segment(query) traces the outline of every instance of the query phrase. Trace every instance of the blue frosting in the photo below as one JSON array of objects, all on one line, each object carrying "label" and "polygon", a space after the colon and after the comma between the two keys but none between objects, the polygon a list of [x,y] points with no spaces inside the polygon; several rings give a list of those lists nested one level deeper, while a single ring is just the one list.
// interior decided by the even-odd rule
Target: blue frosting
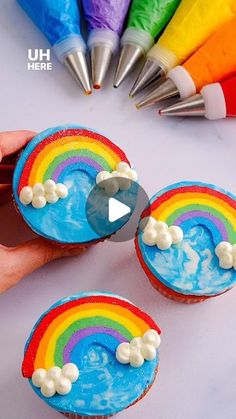
[{"label": "blue frosting", "polygon": [[50,0],[17,0],[21,6],[37,26],[44,34],[52,45],[53,45],[63,40],[72,35],[80,35],[80,15],[77,0],[58,0],[54,1]]},{"label": "blue frosting", "polygon": [[[71,392],[65,396],[56,395],[50,398],[45,398],[38,388],[34,387],[31,380],[29,381],[35,393],[51,407],[61,412],[70,413],[87,416],[103,416],[113,415],[125,409],[137,401],[154,381],[157,367],[159,362],[158,352],[155,360],[151,361],[145,361],[142,367],[138,368],[120,364],[115,358],[116,340],[108,342],[109,351],[103,343],[104,341],[101,337],[101,342],[93,336],[83,340],[83,345],[77,345],[70,354],[71,361],[77,365],[80,371],[80,377],[72,386]],[[106,295],[115,297],[126,300],[114,294],[102,292],[90,292],[77,294],[59,301],[41,316],[39,320],[33,328],[31,335],[26,344],[25,350],[26,350],[32,335],[38,324],[45,315],[54,308],[69,301],[89,296],[100,295]]]},{"label": "blue frosting", "polygon": [[[67,186],[69,193],[67,198],[60,200],[54,204],[48,204],[43,208],[38,210],[31,205],[25,206],[20,202],[18,192],[19,179],[26,163],[28,158],[38,144],[47,137],[63,129],[78,128],[84,128],[77,125],[64,125],[54,128],[48,129],[39,134],[29,143],[24,151],[21,155],[15,169],[13,183],[13,188],[14,198],[21,214],[26,222],[34,232],[46,238],[60,243],[69,244],[88,243],[108,236],[114,233],[122,227],[130,218],[130,213],[113,223],[109,223],[107,211],[107,196],[103,199],[105,192],[101,189],[101,201],[96,206],[96,214],[98,226],[93,230],[89,224],[87,218],[86,204],[90,193],[96,184],[96,175],[93,171],[85,172],[81,164],[76,170],[64,171],[59,180]],[[133,182],[129,191],[120,191],[116,194],[116,198],[130,207],[132,212],[135,206],[138,186]],[[93,210],[88,205],[88,212]]]},{"label": "blue frosting", "polygon": [[[184,232],[184,238],[182,243],[177,246],[173,246],[169,249],[165,251],[161,251],[155,246],[152,247],[145,245],[142,239],[142,232],[138,237],[138,243],[144,260],[147,266],[157,279],[169,288],[177,292],[185,295],[208,296],[217,295],[224,292],[232,287],[236,282],[236,272],[234,269],[226,270],[219,268],[219,259],[215,254],[215,250],[217,237],[216,232],[212,230],[213,226],[209,224],[202,225],[198,220],[190,220],[181,226]],[[212,185],[196,182],[182,182],[170,186],[160,191],[151,199],[151,203],[166,192],[173,189],[189,185],[198,185],[212,188],[224,193],[234,199],[236,198],[232,194]]]}]

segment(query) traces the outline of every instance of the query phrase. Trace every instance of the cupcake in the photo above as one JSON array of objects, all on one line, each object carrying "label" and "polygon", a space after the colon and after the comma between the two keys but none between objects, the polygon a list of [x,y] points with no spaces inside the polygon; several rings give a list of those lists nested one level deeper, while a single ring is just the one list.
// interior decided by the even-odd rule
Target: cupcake
[{"label": "cupcake", "polygon": [[232,288],[236,281],[236,197],[220,188],[213,185],[197,182],[182,182],[167,187],[156,194],[152,199],[149,207],[142,213],[140,227],[135,239],[135,245],[137,254],[142,267],[154,287],[168,298],[187,303],[196,303],[224,293]]},{"label": "cupcake", "polygon": [[70,418],[90,417],[95,418],[109,417],[135,404],[144,397],[154,382],[158,369],[159,361],[158,350],[160,343],[160,330],[156,323],[145,313],[126,299],[110,293],[98,292],[84,292],[61,300],[48,309],[40,318],[34,327],[26,344],[22,369],[23,377],[27,378],[34,392],[50,407]]},{"label": "cupcake", "polygon": [[[22,153],[15,168],[13,183],[14,200],[19,211],[25,221],[34,232],[47,239],[62,245],[83,245],[93,243],[104,239],[119,230],[129,219],[130,215],[112,224],[108,221],[106,208],[108,196],[127,194],[132,194],[133,185],[137,179],[136,171],[132,170],[129,162],[124,152],[109,140],[96,132],[75,125],[71,126],[61,126],[44,131],[38,135],[30,142]],[[94,201],[89,207],[88,203],[90,195],[96,186],[101,192],[97,198],[96,209],[94,209]],[[88,219],[90,213],[95,219],[95,223],[102,227],[97,231],[92,227]]]}]

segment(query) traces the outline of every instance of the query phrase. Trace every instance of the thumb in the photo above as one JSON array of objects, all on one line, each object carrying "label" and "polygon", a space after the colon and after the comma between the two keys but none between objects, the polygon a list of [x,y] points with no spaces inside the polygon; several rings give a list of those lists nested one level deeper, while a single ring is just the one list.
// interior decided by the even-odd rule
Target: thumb
[{"label": "thumb", "polygon": [[79,248],[73,247],[69,249],[53,245],[45,240],[40,238],[38,238],[19,245],[13,248],[9,248],[2,246],[0,248],[1,274],[0,285],[0,293],[15,285],[23,278],[47,263],[56,259],[69,256],[75,256],[83,252],[86,248]]}]

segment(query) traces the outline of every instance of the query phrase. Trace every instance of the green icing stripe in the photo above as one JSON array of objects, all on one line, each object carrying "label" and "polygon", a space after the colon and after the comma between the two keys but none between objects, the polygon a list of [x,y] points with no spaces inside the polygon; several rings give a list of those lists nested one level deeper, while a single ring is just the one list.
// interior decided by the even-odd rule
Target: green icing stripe
[{"label": "green icing stripe", "polygon": [[157,37],[166,25],[175,12],[181,0],[133,0],[131,6],[128,23],[128,27],[134,27],[142,30],[150,34],[153,38]]},{"label": "green icing stripe", "polygon": [[99,326],[100,327],[106,327],[111,328],[117,331],[124,337],[129,341],[132,340],[133,336],[124,326],[117,322],[107,318],[97,316],[99,317],[94,317],[78,320],[71,324],[71,325],[65,332],[61,334],[56,343],[55,353],[54,355],[55,365],[62,367],[63,365],[63,352],[65,347],[72,335],[82,329],[86,328]]},{"label": "green icing stripe", "polygon": [[166,221],[166,222],[170,227],[170,225],[174,225],[176,220],[182,215],[192,211],[203,211],[207,212],[211,214],[223,222],[227,231],[229,238],[230,243],[235,243],[236,239],[236,233],[233,228],[232,224],[230,223],[226,217],[217,210],[211,207],[203,205],[200,206],[196,204],[192,205],[186,206],[177,210],[172,214],[170,215]]},{"label": "green icing stripe", "polygon": [[112,168],[110,166],[104,158],[98,155],[91,151],[84,149],[80,149],[82,150],[72,150],[64,153],[56,157],[49,166],[43,177],[43,181],[46,181],[47,179],[51,179],[54,172],[60,163],[71,157],[81,156],[83,157],[87,157],[95,161],[100,164],[103,168],[103,170],[109,171],[110,172]]}]

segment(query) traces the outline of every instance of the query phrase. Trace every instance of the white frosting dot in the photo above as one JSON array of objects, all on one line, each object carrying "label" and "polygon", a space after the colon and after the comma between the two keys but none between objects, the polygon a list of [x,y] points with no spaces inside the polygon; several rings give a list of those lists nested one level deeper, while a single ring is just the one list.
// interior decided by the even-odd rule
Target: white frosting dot
[{"label": "white frosting dot", "polygon": [[154,360],[156,357],[156,350],[154,346],[150,344],[146,343],[142,343],[141,350],[141,352],[145,360],[150,361]]},{"label": "white frosting dot", "polygon": [[178,226],[174,226],[174,225],[169,227],[168,231],[171,236],[172,240],[172,243],[176,245],[182,242],[183,238],[183,230]]},{"label": "white frosting dot", "polygon": [[156,219],[150,216],[151,217],[145,217],[140,221],[139,226],[140,230],[143,231],[146,229],[150,229],[154,228],[155,225],[157,221],[156,220]]},{"label": "white frosting dot", "polygon": [[[119,162],[116,167],[116,170],[112,171],[111,173],[106,171],[102,171],[96,175],[96,184],[105,189],[106,195],[112,196],[116,194],[119,190],[127,190],[131,188],[132,180],[137,181],[137,174],[134,170],[130,168],[129,164],[126,162]],[[104,181],[113,177],[114,183],[112,181],[99,185]]]},{"label": "white frosting dot", "polygon": [[55,384],[53,380],[49,380],[45,379],[41,387],[41,392],[43,395],[44,396],[49,398],[50,397],[54,396],[56,392],[56,389]]},{"label": "white frosting dot", "polygon": [[229,269],[233,268],[234,264],[234,262],[232,254],[228,253],[230,254],[224,254],[220,259],[220,267],[223,269]]},{"label": "white frosting dot", "polygon": [[46,377],[46,375],[47,373],[45,369],[41,368],[36,370],[35,370],[32,376],[32,382],[34,386],[40,388]]},{"label": "white frosting dot", "polygon": [[102,171],[98,173],[96,177],[96,184],[98,184],[112,177],[111,173],[110,173],[106,171]]},{"label": "white frosting dot", "polygon": [[59,199],[58,194],[54,191],[46,193],[46,201],[51,204],[55,204]]},{"label": "white frosting dot", "polygon": [[69,393],[71,391],[72,387],[72,385],[69,379],[63,376],[61,376],[58,380],[56,384],[56,392],[61,395],[65,395]]},{"label": "white frosting dot", "polygon": [[123,173],[127,173],[127,174],[129,173],[131,169],[128,163],[126,162],[120,162],[116,165],[118,166],[116,167],[118,172]]},{"label": "white frosting dot", "polygon": [[55,191],[56,191],[56,183],[51,179],[49,179],[45,181],[44,186],[45,192],[48,193]]},{"label": "white frosting dot", "polygon": [[62,371],[63,376],[67,378],[72,383],[76,382],[78,380],[79,376],[79,371],[76,365],[77,364],[72,363],[68,363],[63,366]]},{"label": "white frosting dot", "polygon": [[118,181],[114,178],[115,179],[112,179],[107,182],[106,183],[105,187],[105,191],[108,196],[114,196],[119,190],[119,185]]},{"label": "white frosting dot", "polygon": [[137,181],[138,177],[137,173],[134,169],[130,169],[129,173],[128,175],[131,180],[135,182]]},{"label": "white frosting dot", "polygon": [[170,248],[172,244],[172,239],[171,235],[167,232],[165,233],[157,234],[157,238],[156,243],[157,247],[161,250],[166,250]]},{"label": "white frosting dot", "polygon": [[119,189],[123,191],[130,189],[131,185],[131,180],[125,177],[120,176],[118,179],[119,185]]},{"label": "white frosting dot", "polygon": [[47,371],[46,377],[50,380],[50,379],[54,381],[55,383],[58,380],[61,375],[61,368],[56,366],[55,366],[51,368]]},{"label": "white frosting dot", "polygon": [[37,209],[39,209],[45,207],[45,206],[47,202],[44,196],[40,196],[40,195],[38,196],[34,196],[32,202],[32,206]]},{"label": "white frosting dot", "polygon": [[25,205],[29,205],[32,201],[33,197],[33,192],[31,187],[30,186],[26,186],[24,187],[23,187],[20,193],[20,202]]},{"label": "white frosting dot", "polygon": [[68,189],[64,184],[60,183],[59,182],[56,186],[56,192],[59,198],[61,199],[65,199],[68,195]]},{"label": "white frosting dot", "polygon": [[232,246],[229,242],[223,241],[217,245],[215,249],[215,252],[218,257],[220,257],[226,254],[227,253],[231,253],[232,251]]},{"label": "white frosting dot", "polygon": [[168,228],[168,226],[165,222],[161,221],[156,221],[155,225],[154,226],[155,230],[159,233],[158,234],[167,232]]},{"label": "white frosting dot", "polygon": [[232,254],[234,259],[236,260],[236,245],[235,243],[232,247]]},{"label": "white frosting dot", "polygon": [[44,186],[42,183],[36,183],[33,187],[33,194],[35,197],[38,196],[43,196],[45,195],[45,191]]},{"label": "white frosting dot", "polygon": [[145,244],[149,246],[152,246],[156,244],[157,238],[158,237],[157,232],[153,229],[145,229],[142,237]]},{"label": "white frosting dot", "polygon": [[134,348],[131,350],[130,357],[130,365],[133,367],[138,368],[142,366],[144,362],[144,358],[140,351],[140,350]]},{"label": "white frosting dot", "polygon": [[122,364],[128,364],[130,361],[130,344],[127,342],[123,342],[117,347],[116,352],[116,359]]},{"label": "white frosting dot", "polygon": [[139,348],[140,350],[142,343],[142,338],[140,337],[137,337],[133,338],[130,342],[130,348]]},{"label": "white frosting dot", "polygon": [[161,338],[157,331],[153,329],[149,329],[144,333],[143,338],[142,337],[144,343],[150,344],[154,346],[157,349],[159,347],[161,342]]}]

